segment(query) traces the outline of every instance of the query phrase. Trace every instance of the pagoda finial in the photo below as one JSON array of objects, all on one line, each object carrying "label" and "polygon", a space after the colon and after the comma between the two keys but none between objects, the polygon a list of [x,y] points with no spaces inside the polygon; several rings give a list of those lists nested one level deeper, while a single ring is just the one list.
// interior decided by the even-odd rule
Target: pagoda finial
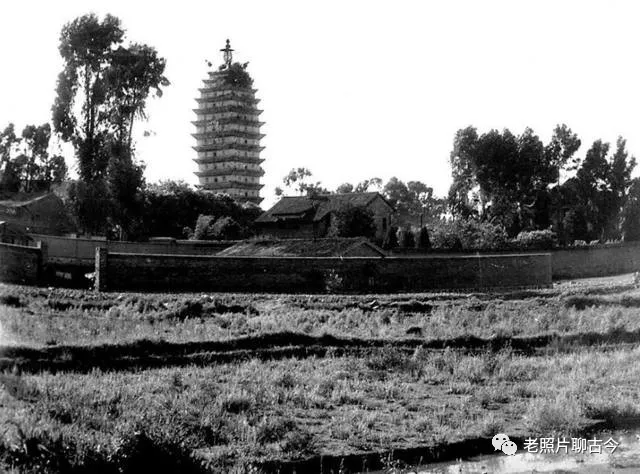
[{"label": "pagoda finial", "polygon": [[220,50],[220,51],[224,53],[224,59],[225,65],[226,67],[230,67],[232,62],[232,52],[234,51],[230,46],[230,41],[231,40],[227,39],[225,48]]}]

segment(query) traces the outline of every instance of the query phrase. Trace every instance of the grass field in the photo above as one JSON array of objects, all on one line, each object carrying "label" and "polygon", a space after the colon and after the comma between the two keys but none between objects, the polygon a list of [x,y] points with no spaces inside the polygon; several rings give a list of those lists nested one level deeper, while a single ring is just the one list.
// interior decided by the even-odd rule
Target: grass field
[{"label": "grass field", "polygon": [[[288,472],[317,472],[321,462],[325,472],[349,472],[384,467],[397,469],[401,461],[429,461],[429,456],[466,455],[472,450],[491,452],[490,439],[499,430],[517,439],[538,435],[585,433],[596,426],[614,427],[640,418],[640,291],[631,285],[631,277],[559,283],[553,289],[495,294],[329,295],[256,295],[222,294],[192,295],[92,293],[74,290],[0,286],[0,422],[0,467],[10,472]],[[462,446],[467,452],[447,451],[447,446]]]}]

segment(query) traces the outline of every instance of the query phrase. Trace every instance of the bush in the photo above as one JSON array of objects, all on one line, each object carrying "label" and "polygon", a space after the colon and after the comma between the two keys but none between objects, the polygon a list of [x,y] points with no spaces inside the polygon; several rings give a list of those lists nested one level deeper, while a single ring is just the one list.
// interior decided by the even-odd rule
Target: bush
[{"label": "bush", "polygon": [[240,226],[235,220],[230,217],[222,217],[216,221],[214,216],[204,215],[200,215],[196,223],[195,229],[192,235],[194,240],[234,240],[239,238],[242,234],[242,230]]},{"label": "bush", "polygon": [[213,238],[219,240],[234,240],[239,239],[242,233],[242,230],[240,226],[235,220],[230,217],[222,217],[213,224],[212,229]]},{"label": "bush", "polygon": [[376,233],[375,219],[372,211],[363,206],[346,206],[337,210],[333,213],[330,231],[329,234],[336,237],[358,237],[363,236],[369,238],[374,238]]},{"label": "bush", "polygon": [[144,192],[144,210],[142,217],[145,236],[158,236],[173,237],[179,239],[185,236],[184,231],[185,227],[192,227],[200,215],[210,216],[216,219],[227,216],[233,219],[243,228],[251,229],[254,221],[262,212],[259,206],[246,204],[241,205],[225,194],[216,194],[201,190],[194,190],[185,183],[168,181],[157,184],[150,184]]},{"label": "bush", "polygon": [[208,215],[200,215],[197,219],[194,231],[192,235],[193,239],[198,240],[209,240],[213,239],[212,227],[215,221],[215,217]]},{"label": "bush", "polygon": [[434,249],[455,251],[494,250],[499,250],[507,247],[508,239],[505,229],[501,226],[486,222],[481,222],[471,219],[467,220],[447,221],[441,221],[436,224],[432,230],[431,237],[432,245]]},{"label": "bush", "polygon": [[420,230],[418,235],[417,246],[420,249],[427,250],[431,249],[431,243],[428,230],[427,227],[422,227]]},{"label": "bush", "polygon": [[415,238],[413,232],[410,228],[407,228],[400,231],[400,246],[403,248],[415,248]]},{"label": "bush", "polygon": [[397,235],[398,229],[394,226],[390,226],[384,238],[383,245],[383,249],[390,250],[398,246],[398,240]]},{"label": "bush", "polygon": [[520,232],[514,240],[514,244],[517,248],[525,250],[550,250],[555,246],[557,239],[557,234],[550,229],[543,230],[525,231]]}]

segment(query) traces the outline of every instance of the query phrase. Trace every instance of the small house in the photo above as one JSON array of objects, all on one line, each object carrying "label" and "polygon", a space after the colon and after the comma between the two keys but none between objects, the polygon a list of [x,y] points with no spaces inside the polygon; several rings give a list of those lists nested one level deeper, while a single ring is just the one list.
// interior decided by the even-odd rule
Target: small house
[{"label": "small house", "polygon": [[296,238],[322,238],[327,236],[332,222],[333,214],[338,210],[350,206],[367,208],[373,213],[376,230],[375,238],[378,242],[383,240],[391,221],[394,210],[393,206],[378,192],[364,192],[362,193],[348,193],[326,194],[303,196],[285,196],[271,208],[260,216],[255,222],[259,234],[283,239]]}]

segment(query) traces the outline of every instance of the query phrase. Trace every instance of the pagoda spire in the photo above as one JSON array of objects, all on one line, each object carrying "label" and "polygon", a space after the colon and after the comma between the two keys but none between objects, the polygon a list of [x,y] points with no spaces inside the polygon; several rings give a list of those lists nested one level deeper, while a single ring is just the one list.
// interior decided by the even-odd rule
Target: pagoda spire
[{"label": "pagoda spire", "polygon": [[230,46],[230,41],[231,40],[227,39],[225,48],[221,49],[220,51],[224,54],[223,56],[225,64],[227,68],[231,66],[232,62],[232,52],[234,51]]}]

